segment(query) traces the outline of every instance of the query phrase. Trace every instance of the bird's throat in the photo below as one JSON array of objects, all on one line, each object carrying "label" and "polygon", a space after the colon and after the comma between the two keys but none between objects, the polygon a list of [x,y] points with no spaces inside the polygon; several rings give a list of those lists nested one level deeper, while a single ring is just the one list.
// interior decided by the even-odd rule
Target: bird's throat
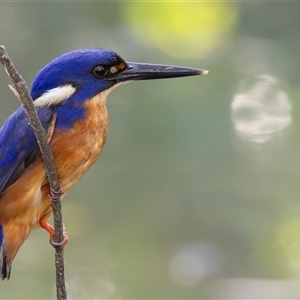
[{"label": "bird's throat", "polygon": [[112,87],[101,92],[89,100],[91,101],[98,105],[106,105],[106,100],[109,94],[115,89],[119,86],[128,83],[126,82],[120,82],[122,83],[118,83],[113,86]]}]

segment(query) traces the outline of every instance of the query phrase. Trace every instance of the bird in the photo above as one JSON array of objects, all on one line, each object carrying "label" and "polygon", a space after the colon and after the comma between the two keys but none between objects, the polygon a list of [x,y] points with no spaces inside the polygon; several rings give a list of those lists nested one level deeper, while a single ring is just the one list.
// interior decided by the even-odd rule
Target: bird
[{"label": "bird", "polygon": [[[54,59],[40,70],[34,78],[30,91],[34,106],[46,134],[52,152],[59,181],[64,197],[67,193],[99,158],[108,134],[108,114],[106,106],[106,99],[109,93],[117,87],[125,83],[132,81],[180,77],[207,74],[207,70],[167,65],[128,62],[115,52],[100,48],[88,48],[68,52]],[[25,114],[24,107],[20,106],[4,123],[0,130],[0,276],[2,280],[10,278],[11,274],[12,263],[21,246],[28,237],[31,231],[39,227],[49,232],[51,245],[63,247],[69,238],[65,232],[63,242],[58,245],[54,243],[54,228],[49,224],[48,220],[52,213],[51,200],[49,196],[49,186],[44,164],[34,132]]]}]

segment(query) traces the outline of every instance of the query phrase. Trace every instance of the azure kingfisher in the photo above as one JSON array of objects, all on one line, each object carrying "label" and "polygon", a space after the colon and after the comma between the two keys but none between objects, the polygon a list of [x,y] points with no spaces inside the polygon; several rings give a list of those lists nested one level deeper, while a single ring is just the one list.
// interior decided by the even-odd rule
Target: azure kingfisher
[{"label": "azure kingfisher", "polygon": [[[75,50],[62,55],[49,63],[37,74],[33,82],[30,93],[42,125],[45,130],[53,155],[58,176],[64,195],[87,171],[98,158],[106,141],[108,130],[108,115],[106,105],[106,98],[111,91],[120,85],[130,81],[178,77],[208,74],[206,70],[173,66],[127,62],[117,54],[111,51],[98,48],[92,49]],[[0,130],[0,273],[2,280],[10,278],[12,263],[20,247],[27,238],[32,230],[40,226],[50,234],[50,241],[53,245],[54,228],[47,222],[52,212],[51,203],[49,196],[49,187],[44,165],[33,129],[26,116],[23,106],[20,106],[6,121]],[[63,241],[60,246],[64,245],[68,240],[66,232]]]}]

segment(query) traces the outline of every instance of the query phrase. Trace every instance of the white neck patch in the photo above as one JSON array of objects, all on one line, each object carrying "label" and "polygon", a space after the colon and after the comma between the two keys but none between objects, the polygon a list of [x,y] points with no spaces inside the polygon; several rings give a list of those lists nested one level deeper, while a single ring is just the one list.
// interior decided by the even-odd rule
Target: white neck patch
[{"label": "white neck patch", "polygon": [[72,85],[66,85],[54,88],[47,91],[38,98],[33,102],[36,107],[47,107],[49,106],[58,104],[70,97],[72,95],[73,95],[76,90]]}]

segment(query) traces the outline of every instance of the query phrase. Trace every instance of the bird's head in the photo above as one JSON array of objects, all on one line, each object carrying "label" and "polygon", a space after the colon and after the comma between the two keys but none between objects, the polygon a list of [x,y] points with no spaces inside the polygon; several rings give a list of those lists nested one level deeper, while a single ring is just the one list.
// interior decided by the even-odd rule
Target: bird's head
[{"label": "bird's head", "polygon": [[119,84],[127,81],[168,78],[207,74],[206,70],[171,66],[127,62],[117,54],[111,51],[97,48],[99,49],[90,49],[76,50],[62,55],[51,62],[47,65],[38,73],[33,82],[31,90],[31,95],[37,106],[49,106],[62,104],[70,98],[76,99],[76,102],[82,102],[95,96],[105,91],[105,98],[110,90]]}]

